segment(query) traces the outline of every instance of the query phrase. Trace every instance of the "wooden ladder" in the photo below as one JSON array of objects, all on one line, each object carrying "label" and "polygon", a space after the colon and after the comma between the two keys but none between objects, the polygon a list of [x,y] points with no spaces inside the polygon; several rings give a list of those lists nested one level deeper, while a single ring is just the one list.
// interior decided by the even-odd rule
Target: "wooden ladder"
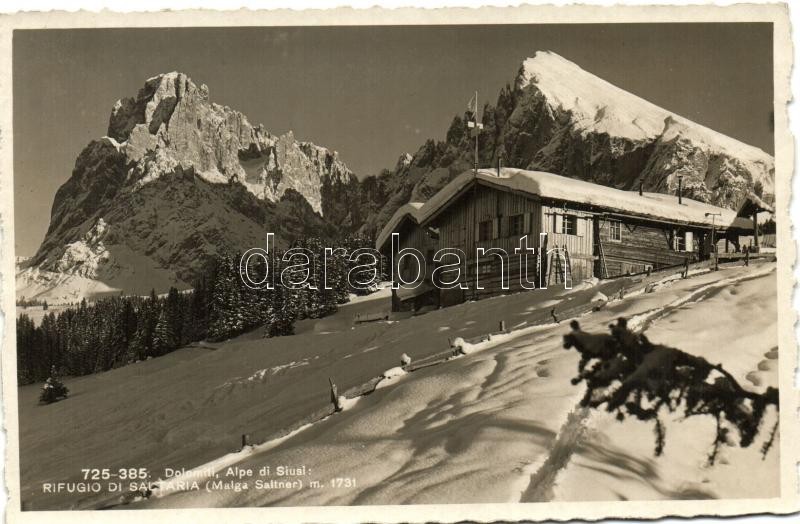
[{"label": "wooden ladder", "polygon": [[602,270],[604,279],[609,277],[609,273],[607,265],[602,241],[599,241],[598,244]]},{"label": "wooden ladder", "polygon": [[606,259],[603,247],[603,243],[601,239],[600,240],[599,227],[596,234],[596,241],[598,248],[601,265],[601,278],[608,278],[609,274],[606,262]]},{"label": "wooden ladder", "polygon": [[570,254],[565,244],[564,246],[564,251],[565,257],[566,269],[565,278],[566,276],[565,285],[566,285],[568,279],[568,285],[570,289],[573,284],[571,265],[571,259]]},{"label": "wooden ladder", "polygon": [[557,251],[551,252],[550,261],[548,265],[548,286],[553,283],[553,279],[555,278],[555,283],[563,283],[571,288],[572,287],[571,264],[570,254],[565,245],[563,246],[564,260],[562,264],[562,258]]}]

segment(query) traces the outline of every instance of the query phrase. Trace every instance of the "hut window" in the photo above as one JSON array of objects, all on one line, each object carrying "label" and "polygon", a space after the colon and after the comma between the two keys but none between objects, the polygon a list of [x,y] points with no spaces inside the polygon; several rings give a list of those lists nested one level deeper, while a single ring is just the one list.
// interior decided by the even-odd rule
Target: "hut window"
[{"label": "hut window", "polygon": [[478,240],[481,241],[492,240],[493,224],[493,220],[488,220],[486,221],[481,221],[479,224],[479,236]]},{"label": "hut window", "polygon": [[685,240],[685,236],[680,232],[676,232],[674,235],[674,251],[685,251],[686,245]]},{"label": "hut window", "polygon": [[518,214],[517,215],[513,215],[508,218],[508,232],[509,236],[519,236],[523,234],[524,226],[524,214]]},{"label": "hut window", "polygon": [[622,241],[622,233],[621,222],[617,220],[609,220],[610,236],[610,240],[615,241]]},{"label": "hut window", "polygon": [[479,264],[479,274],[484,275],[489,275],[494,272],[494,268],[495,262],[487,259],[484,263]]},{"label": "hut window", "polygon": [[562,229],[561,233],[568,235],[577,235],[577,216],[573,215],[564,215],[562,222]]}]

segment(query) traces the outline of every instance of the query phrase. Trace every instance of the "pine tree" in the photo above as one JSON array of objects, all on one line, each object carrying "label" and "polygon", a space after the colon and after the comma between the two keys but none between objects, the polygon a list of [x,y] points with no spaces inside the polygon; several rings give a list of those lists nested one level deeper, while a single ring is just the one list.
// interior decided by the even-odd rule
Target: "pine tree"
[{"label": "pine tree", "polygon": [[203,340],[208,337],[209,309],[207,277],[204,274],[196,283],[190,299],[189,311],[185,318],[185,330],[188,334],[188,339],[192,341]]},{"label": "pine tree", "polygon": [[269,308],[266,317],[264,337],[271,337],[291,335],[294,334],[294,322],[296,319],[296,313],[295,308],[290,302],[293,295],[281,285],[277,285],[275,289],[267,291],[269,298]]},{"label": "pine tree", "polygon": [[122,300],[122,310],[119,319],[120,328],[123,337],[125,350],[122,360],[126,363],[132,362],[136,359],[135,348],[134,348],[137,323],[136,311],[134,304],[134,299],[129,297]]},{"label": "pine tree", "polygon": [[226,265],[226,260],[223,258],[218,261],[211,289],[210,300],[210,310],[208,334],[210,339],[215,340],[220,340],[224,339],[228,332],[228,322],[229,306],[228,301],[229,293],[227,289],[228,285]]},{"label": "pine tree", "polygon": [[172,331],[172,327],[169,320],[166,308],[161,310],[154,330],[153,345],[154,356],[159,356],[167,353],[174,348],[173,342],[175,336]]},{"label": "pine tree", "polygon": [[[368,294],[378,284],[382,281],[388,280],[384,268],[388,267],[388,262],[381,256],[375,269],[369,268],[363,268],[356,271],[348,277],[350,271],[357,267],[365,264],[371,260],[368,256],[362,256],[351,262],[349,259],[342,261],[344,265],[344,274],[343,278],[346,288],[345,296],[340,296],[340,303],[345,303],[348,299],[349,292],[359,295]],[[348,253],[352,253],[360,249],[367,248],[372,248],[375,242],[368,238],[362,237],[348,237],[345,241],[348,249]],[[364,285],[352,286],[355,282],[372,284],[365,289]]]},{"label": "pine tree", "polygon": [[221,259],[216,271],[214,284],[211,296],[211,306],[209,322],[209,338],[216,340],[221,340],[240,333],[245,329],[244,315],[242,307],[242,284],[238,272],[238,264],[236,265],[231,257],[226,255]]},{"label": "pine tree", "polygon": [[151,290],[150,296],[141,302],[137,316],[137,328],[135,338],[135,345],[137,360],[142,360],[155,355],[154,344],[154,338],[155,328],[160,312],[159,303],[154,290]]},{"label": "pine tree", "polygon": [[16,325],[18,382],[21,384],[28,384],[34,382],[36,379],[35,360],[33,334],[34,328],[33,323],[27,314],[22,314],[17,318]]},{"label": "pine tree", "polygon": [[45,360],[58,368],[63,367],[62,357],[59,346],[57,326],[55,313],[51,312],[44,316],[40,327],[43,352],[45,356]]},{"label": "pine tree", "polygon": [[183,322],[182,318],[181,303],[182,298],[178,291],[175,287],[171,287],[164,302],[163,312],[167,326],[166,348],[171,351],[179,346],[182,338]]}]

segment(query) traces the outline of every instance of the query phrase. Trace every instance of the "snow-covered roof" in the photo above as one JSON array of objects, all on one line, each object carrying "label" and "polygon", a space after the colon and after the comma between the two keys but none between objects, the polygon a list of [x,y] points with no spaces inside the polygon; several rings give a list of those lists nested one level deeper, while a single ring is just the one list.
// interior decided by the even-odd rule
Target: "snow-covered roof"
[{"label": "snow-covered roof", "polygon": [[379,235],[376,243],[379,249],[389,238],[392,232],[394,232],[404,218],[408,218],[416,223],[420,222],[419,218],[421,209],[425,204],[421,202],[410,202],[397,209],[385,226],[382,229]]},{"label": "snow-covered roof", "polygon": [[[774,214],[775,212],[774,206],[764,200],[753,192],[748,192],[747,197],[748,202],[746,206],[748,213],[753,210],[766,211],[766,212]],[[740,212],[741,215],[741,209]]]},{"label": "snow-covered roof", "polygon": [[[700,202],[684,197],[680,205],[675,195],[646,192],[641,195],[636,191],[626,191],[545,172],[503,168],[498,176],[496,170],[479,170],[477,180],[484,184],[526,193],[546,199],[591,206],[595,211],[630,215],[677,223],[701,226],[734,227],[742,229],[752,229],[752,223],[749,218],[738,217],[735,211]],[[376,245],[380,249],[403,219],[408,218],[419,224],[423,224],[434,216],[477,177],[473,171],[467,171],[455,178],[425,203],[413,202],[399,208],[379,234]],[[717,214],[714,218],[705,213]]]}]

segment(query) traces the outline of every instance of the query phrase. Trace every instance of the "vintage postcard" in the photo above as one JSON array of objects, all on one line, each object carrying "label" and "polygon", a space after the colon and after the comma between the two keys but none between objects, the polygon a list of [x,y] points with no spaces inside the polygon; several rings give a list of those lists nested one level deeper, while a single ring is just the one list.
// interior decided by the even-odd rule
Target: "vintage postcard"
[{"label": "vintage postcard", "polygon": [[9,522],[442,522],[636,518],[797,512],[798,506],[798,406],[792,268],[796,259],[789,214],[794,149],[787,118],[792,51],[786,4],[718,7],[539,7],[464,9],[21,14],[0,19],[0,195],[2,203],[3,378]]}]

